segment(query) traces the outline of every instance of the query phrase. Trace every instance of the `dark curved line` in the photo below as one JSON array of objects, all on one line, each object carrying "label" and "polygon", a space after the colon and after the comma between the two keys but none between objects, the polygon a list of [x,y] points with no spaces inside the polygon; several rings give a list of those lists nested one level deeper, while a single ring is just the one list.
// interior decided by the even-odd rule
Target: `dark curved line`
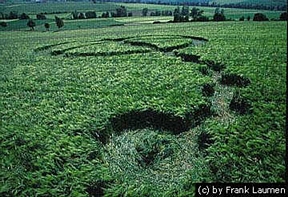
[{"label": "dark curved line", "polygon": [[119,114],[111,117],[105,127],[101,130],[94,133],[95,138],[104,144],[108,142],[111,135],[114,134],[120,134],[128,130],[134,130],[148,128],[152,128],[161,131],[165,131],[177,135],[199,125],[200,123],[212,114],[211,109],[211,103],[205,103],[207,104],[200,105],[197,110],[186,113],[182,118],[182,116],[178,116],[173,113],[166,112],[162,112],[151,109],[141,110],[135,110],[129,111],[125,113]]},{"label": "dark curved line", "polygon": [[68,48],[61,50],[55,50],[51,52],[51,56],[52,54],[54,56],[63,54],[67,51],[78,48],[82,48],[82,47],[94,45],[101,44],[100,42],[96,43],[98,42],[94,43],[93,43],[82,45],[77,46]]},{"label": "dark curved line", "polygon": [[37,52],[47,50],[55,46],[59,46],[59,45],[71,43],[72,42],[62,42],[64,43],[60,43],[49,45],[48,45],[41,47],[39,47],[35,49],[34,48],[34,52]]},{"label": "dark curved line", "polygon": [[115,51],[109,52],[104,52],[92,53],[94,52],[88,53],[65,53],[65,56],[68,57],[80,57],[95,56],[95,57],[102,56],[110,56],[132,54],[143,53],[147,53],[152,51],[150,50],[136,50],[132,51],[128,51],[120,52]]},{"label": "dark curved line", "polygon": [[185,36],[182,35],[181,37],[193,39],[197,40],[204,41],[208,42],[209,40],[205,38],[201,37],[193,36],[187,36],[183,35]]}]

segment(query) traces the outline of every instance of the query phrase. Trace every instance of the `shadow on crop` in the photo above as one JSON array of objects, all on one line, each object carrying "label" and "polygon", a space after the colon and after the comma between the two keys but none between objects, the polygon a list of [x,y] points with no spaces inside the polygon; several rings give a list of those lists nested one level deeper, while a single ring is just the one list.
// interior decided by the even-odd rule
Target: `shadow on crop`
[{"label": "shadow on crop", "polygon": [[198,107],[198,109],[192,112],[188,113],[184,116],[178,116],[172,113],[168,113],[160,112],[152,109],[142,110],[144,111],[135,110],[120,114],[117,115],[110,118],[104,130],[98,132],[96,138],[100,141],[105,144],[108,142],[110,137],[112,133],[119,134],[126,131],[139,129],[150,128],[157,130],[168,132],[175,135],[179,134],[188,130],[198,125],[209,116],[211,115],[210,105],[205,104]]}]

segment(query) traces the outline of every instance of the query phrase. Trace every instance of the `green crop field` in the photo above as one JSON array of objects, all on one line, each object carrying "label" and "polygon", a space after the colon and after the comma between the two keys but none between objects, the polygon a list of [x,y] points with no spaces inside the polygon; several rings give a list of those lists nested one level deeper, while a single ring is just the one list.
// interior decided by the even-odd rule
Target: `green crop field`
[{"label": "green crop field", "polygon": [[147,24],[153,17],[137,17],[79,20],[65,20],[63,28],[59,29],[51,23],[51,31],[45,31],[43,23],[35,27],[36,31],[30,31],[25,22],[19,20],[14,22],[23,23],[22,28],[7,26],[5,31],[0,31],[0,156],[1,160],[0,183],[0,196],[156,196],[195,196],[195,183],[206,182],[246,183],[250,182],[263,183],[285,183],[285,169],[286,72],[287,56],[287,23],[282,21],[269,21],[263,22],[247,21],[203,22]]},{"label": "green crop field", "polygon": [[218,4],[228,4],[235,3],[233,4],[238,3],[242,3],[246,4],[244,3],[256,4],[273,5],[273,6],[276,5],[287,5],[287,2],[284,0],[213,0],[210,2],[214,2]]}]

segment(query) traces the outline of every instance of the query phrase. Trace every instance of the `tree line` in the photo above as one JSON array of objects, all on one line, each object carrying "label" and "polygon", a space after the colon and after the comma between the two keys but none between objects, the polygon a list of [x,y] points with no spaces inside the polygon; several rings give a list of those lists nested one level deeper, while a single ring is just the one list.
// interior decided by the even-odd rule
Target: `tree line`
[{"label": "tree line", "polygon": [[[7,15],[7,13],[0,12],[0,19],[8,19],[6,20],[13,19],[30,19],[30,16],[27,14],[26,13],[18,14],[18,12],[14,11],[10,11]],[[36,14],[36,19],[41,20],[45,20],[46,18],[46,16],[44,15],[51,14],[55,14],[66,13],[64,12],[53,12],[49,13],[45,12],[41,12],[41,13]]]},{"label": "tree line", "polygon": [[[64,26],[64,22],[63,19],[59,18],[60,17],[55,16],[55,21],[56,25],[59,29],[63,27]],[[36,25],[35,21],[31,19],[27,22],[27,26],[30,27],[30,30],[34,30],[34,28]],[[44,26],[45,27],[48,32],[50,28],[50,24],[49,23],[45,23]]]},{"label": "tree line", "polygon": [[[190,11],[188,5],[185,5],[180,9],[179,5],[174,11],[173,14],[174,17],[173,22],[180,22],[199,21],[210,21],[209,17],[203,15],[204,11],[205,10],[200,10],[199,8],[193,7]],[[227,19],[224,13],[224,9],[220,9],[219,7],[216,7],[213,17],[212,21],[223,21],[230,20],[232,19]],[[261,13],[255,13],[252,20],[255,21],[266,21],[270,20],[268,18],[265,14]],[[277,20],[286,21],[287,21],[287,12],[282,12]],[[239,18],[240,21],[244,21],[245,17],[243,16]],[[251,17],[247,15],[247,20],[250,21]]]},{"label": "tree line", "polygon": [[72,19],[87,19],[100,17],[104,18],[113,17],[129,17],[133,16],[132,12],[128,12],[126,7],[121,5],[120,7],[116,8],[115,12],[110,12],[110,14],[107,10],[107,12],[103,12],[101,16],[97,16],[96,12],[94,11],[89,11],[85,13],[81,12],[77,12],[77,11],[72,12]]},{"label": "tree line", "polygon": [[287,10],[287,4],[281,5],[270,5],[258,3],[259,4],[244,2],[246,3],[233,3],[219,4],[215,2],[212,2],[212,3],[207,0],[201,0],[203,1],[198,0],[197,2],[191,2],[187,1],[183,2],[170,2],[158,0],[147,2],[144,0],[101,0],[101,2],[114,2],[133,3],[145,3],[152,4],[171,5],[176,5],[181,6],[185,4],[185,5],[192,6],[214,7],[227,8],[232,8],[249,9],[266,10],[285,11]]}]

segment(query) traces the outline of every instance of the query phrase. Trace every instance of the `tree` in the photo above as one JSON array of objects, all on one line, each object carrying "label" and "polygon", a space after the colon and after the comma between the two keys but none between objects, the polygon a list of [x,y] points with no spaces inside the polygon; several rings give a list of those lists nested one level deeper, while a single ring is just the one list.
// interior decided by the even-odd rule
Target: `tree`
[{"label": "tree", "polygon": [[224,9],[222,9],[220,10],[218,6],[215,10],[215,12],[213,18],[214,21],[225,21],[226,19],[225,15],[224,14]]},{"label": "tree", "polygon": [[183,16],[189,16],[189,6],[185,5],[183,7],[182,5],[181,14]]},{"label": "tree", "polygon": [[224,9],[221,9],[220,13],[223,15],[224,15]]},{"label": "tree", "polygon": [[249,16],[247,16],[247,21],[250,21],[251,17]]},{"label": "tree", "polygon": [[256,13],[255,15],[254,13],[253,21],[268,21],[269,20],[266,15],[265,15],[262,13]]},{"label": "tree", "polygon": [[217,6],[214,12],[214,14],[216,14],[220,13],[220,8],[218,7]]},{"label": "tree", "polygon": [[30,18],[26,13],[22,13],[19,18],[19,19],[23,20],[21,19],[30,19]]},{"label": "tree", "polygon": [[173,16],[174,14],[174,20],[172,21],[176,22],[180,22],[180,17],[181,19],[180,14],[180,10],[179,5],[174,11]]},{"label": "tree", "polygon": [[287,21],[288,20],[287,13],[288,12],[284,12],[282,13],[281,13],[279,18],[280,18],[281,21]]},{"label": "tree", "polygon": [[45,27],[47,31],[49,31],[50,25],[49,23],[45,23],[44,26]]},{"label": "tree", "polygon": [[36,25],[36,23],[31,19],[27,22],[27,26],[30,27],[31,30],[34,30],[34,28]]},{"label": "tree", "polygon": [[191,16],[193,21],[197,21],[202,15],[204,12],[205,11],[198,9],[200,8],[193,7],[191,11],[190,16]]},{"label": "tree", "polygon": [[73,13],[72,11],[72,18],[74,19],[78,19],[79,14],[76,9]]},{"label": "tree", "polygon": [[5,27],[7,27],[7,22],[3,21],[4,22],[0,22],[0,26]]},{"label": "tree", "polygon": [[40,13],[36,15],[36,18],[39,20],[45,20],[46,19],[46,15],[45,17],[44,13]]},{"label": "tree", "polygon": [[95,11],[89,11],[85,13],[86,18],[96,18],[97,16]]},{"label": "tree", "polygon": [[[185,22],[189,21],[189,7],[187,6],[183,6],[181,12],[180,11],[179,5],[174,11],[173,16],[174,14],[174,18],[173,22]],[[188,11],[187,9],[188,7]]]},{"label": "tree", "polygon": [[55,17],[56,24],[59,29],[64,26],[64,23],[62,19],[56,16]]},{"label": "tree", "polygon": [[127,17],[127,10],[125,6],[120,6],[120,8],[116,8],[116,17]]},{"label": "tree", "polygon": [[148,8],[143,8],[142,11],[142,16],[147,16],[148,12]]},{"label": "tree", "polygon": [[12,10],[9,14],[8,19],[17,19],[18,17],[18,16],[17,12],[13,11]]},{"label": "tree", "polygon": [[220,13],[215,13],[213,17],[213,20],[216,21],[225,21],[226,19],[225,15],[224,15]]},{"label": "tree", "polygon": [[102,18],[108,18],[109,16],[109,12],[107,10],[106,14],[104,11],[102,14]]},{"label": "tree", "polygon": [[245,19],[245,17],[243,16],[239,18],[239,21],[244,21]]},{"label": "tree", "polygon": [[189,21],[189,6],[185,5],[183,7],[182,5],[181,14],[182,18],[181,16],[183,22],[185,22]]},{"label": "tree", "polygon": [[85,16],[81,11],[78,16],[79,19],[85,19]]}]

